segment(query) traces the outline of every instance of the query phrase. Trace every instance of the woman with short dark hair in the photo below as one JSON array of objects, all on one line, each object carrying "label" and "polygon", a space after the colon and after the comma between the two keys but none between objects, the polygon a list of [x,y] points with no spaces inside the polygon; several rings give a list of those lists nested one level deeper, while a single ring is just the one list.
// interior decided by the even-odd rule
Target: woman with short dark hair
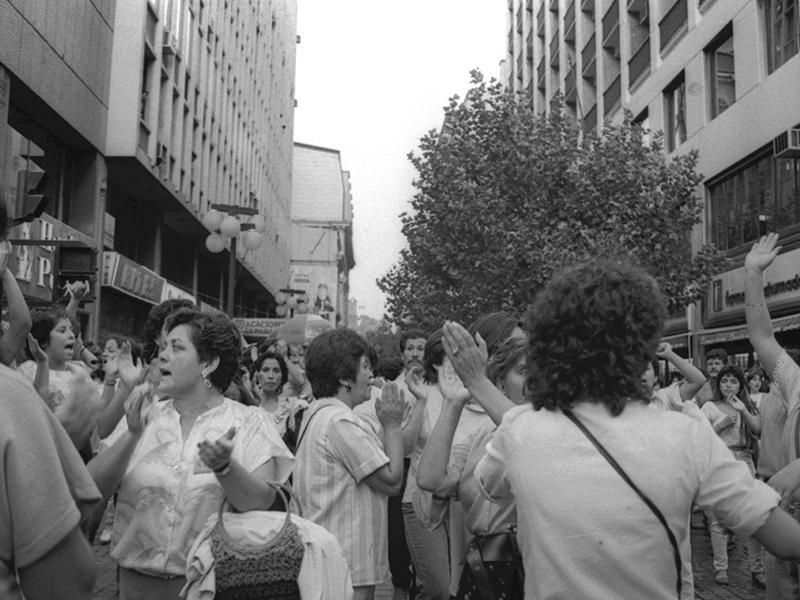
[{"label": "woman with short dark hair", "polygon": [[621,261],[599,260],[584,264],[558,275],[540,292],[529,314],[528,386],[531,403],[508,410],[475,471],[482,489],[491,499],[516,501],[520,544],[525,570],[525,598],[641,598],[656,599],[693,598],[689,527],[692,504],[710,509],[740,536],[753,535],[777,556],[800,556],[800,525],[778,507],[779,494],[752,477],[748,468],[734,457],[703,418],[652,409],[641,378],[656,350],[666,314],[664,302],[653,279],[640,269]]},{"label": "woman with short dark hair", "polygon": [[368,343],[349,328],[323,332],[311,342],[306,354],[306,370],[315,398],[305,413],[298,435],[294,483],[303,516],[329,530],[339,541],[350,567],[356,600],[372,600],[376,584],[388,579],[387,497],[398,493],[403,477],[403,442],[400,423],[406,406],[394,383],[388,382],[382,390],[382,397],[376,404],[376,411],[383,430],[383,440],[379,439],[354,412],[353,408],[369,400],[373,386]]},{"label": "woman with short dark hair", "polygon": [[286,482],[294,460],[265,413],[258,408],[243,405],[223,396],[238,370],[240,352],[239,339],[231,322],[225,315],[213,315],[182,309],[168,318],[164,327],[167,335],[158,358],[160,402],[145,402],[146,426],[122,428],[115,440],[108,439],[109,447],[90,463],[90,469],[105,498],[119,488],[112,537],[112,556],[120,563],[119,598],[175,598],[183,586],[187,554],[198,533],[226,499],[236,511],[267,510],[276,495],[268,481]]}]

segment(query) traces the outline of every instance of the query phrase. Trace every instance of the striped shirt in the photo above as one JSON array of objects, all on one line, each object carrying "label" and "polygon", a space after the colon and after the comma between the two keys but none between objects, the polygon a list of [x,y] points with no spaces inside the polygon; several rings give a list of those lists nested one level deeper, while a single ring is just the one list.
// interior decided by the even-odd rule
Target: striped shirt
[{"label": "striped shirt", "polygon": [[354,586],[374,585],[388,579],[387,497],[371,489],[364,479],[388,463],[389,459],[382,450],[382,443],[368,427],[346,404],[335,398],[326,398],[312,402],[305,414],[300,431],[302,438],[297,450],[294,480],[296,497],[300,505],[303,517],[325,528],[335,536],[341,545],[350,568]]}]

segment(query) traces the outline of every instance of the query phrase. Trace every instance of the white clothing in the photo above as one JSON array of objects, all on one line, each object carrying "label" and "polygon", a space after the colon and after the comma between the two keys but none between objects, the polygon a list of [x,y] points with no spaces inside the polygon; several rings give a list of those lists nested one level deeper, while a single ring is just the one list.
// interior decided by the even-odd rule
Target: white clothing
[{"label": "white clothing", "polygon": [[[307,520],[293,514],[291,518],[305,547],[297,582],[301,597],[305,600],[351,600],[353,593],[350,572],[342,550],[335,537],[323,528]],[[213,514],[189,551],[186,570],[187,582],[180,596],[190,600],[213,600],[215,592],[214,558],[212,553],[210,534],[217,521],[217,515]],[[257,546],[265,544],[275,536],[283,525],[286,514],[282,512],[250,511],[245,513],[224,513],[225,528],[231,538],[242,544]]]},{"label": "white clothing", "polygon": [[683,408],[684,402],[681,397],[680,392],[680,384],[676,383],[669,386],[656,390],[653,394],[653,400],[652,404],[664,410],[672,410],[680,412]]},{"label": "white clothing", "polygon": [[[476,476],[489,498],[516,500],[519,538],[526,573],[525,599],[556,599],[638,598],[675,600],[677,577],[672,548],[660,523],[639,496],[626,484],[579,429],[559,411],[538,410],[529,405],[516,407],[506,413],[476,470]],[[682,560],[682,599],[693,599],[689,518],[693,504],[709,508],[740,536],[748,537],[764,524],[779,501],[779,494],[753,477],[744,463],[737,460],[705,421],[672,412],[662,412],[633,401],[616,418],[601,404],[581,403],[573,411],[664,515],[679,544]]]}]

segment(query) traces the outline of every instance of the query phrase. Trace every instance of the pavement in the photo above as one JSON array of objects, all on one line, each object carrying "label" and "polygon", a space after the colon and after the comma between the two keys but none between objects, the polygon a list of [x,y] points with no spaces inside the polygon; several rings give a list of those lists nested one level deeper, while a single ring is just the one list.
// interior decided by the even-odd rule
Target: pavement
[{"label": "pavement", "polygon": [[[692,529],[692,549],[695,586],[695,596],[697,600],[764,600],[766,594],[751,584],[745,556],[745,544],[743,539],[737,539],[734,547],[729,553],[729,568],[730,586],[720,586],[715,583],[712,562],[710,540],[705,529]],[[109,545],[95,544],[94,548],[98,566],[98,577],[95,588],[94,600],[117,600],[116,567],[114,560],[109,556]],[[392,586],[387,583],[377,588],[375,600],[392,600]],[[696,513],[693,517],[693,524],[698,525],[703,517]]]}]

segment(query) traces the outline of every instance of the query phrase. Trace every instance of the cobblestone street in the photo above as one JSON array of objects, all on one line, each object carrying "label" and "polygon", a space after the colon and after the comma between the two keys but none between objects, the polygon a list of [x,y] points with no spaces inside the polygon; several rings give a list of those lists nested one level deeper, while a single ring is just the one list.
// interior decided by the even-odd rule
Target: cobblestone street
[{"label": "cobblestone street", "polygon": [[[764,592],[753,586],[750,581],[750,576],[746,564],[743,540],[738,540],[729,556],[730,567],[729,572],[731,583],[728,587],[717,585],[714,580],[710,542],[707,533],[701,529],[692,529],[692,546],[695,583],[695,593],[697,600],[764,600]],[[99,567],[99,574],[94,596],[94,600],[115,600],[117,595],[114,561],[109,557],[109,546],[96,544],[94,548]],[[391,586],[387,584],[378,589],[375,600],[392,600]],[[701,516],[695,513],[693,521],[696,526],[701,522]]]}]

